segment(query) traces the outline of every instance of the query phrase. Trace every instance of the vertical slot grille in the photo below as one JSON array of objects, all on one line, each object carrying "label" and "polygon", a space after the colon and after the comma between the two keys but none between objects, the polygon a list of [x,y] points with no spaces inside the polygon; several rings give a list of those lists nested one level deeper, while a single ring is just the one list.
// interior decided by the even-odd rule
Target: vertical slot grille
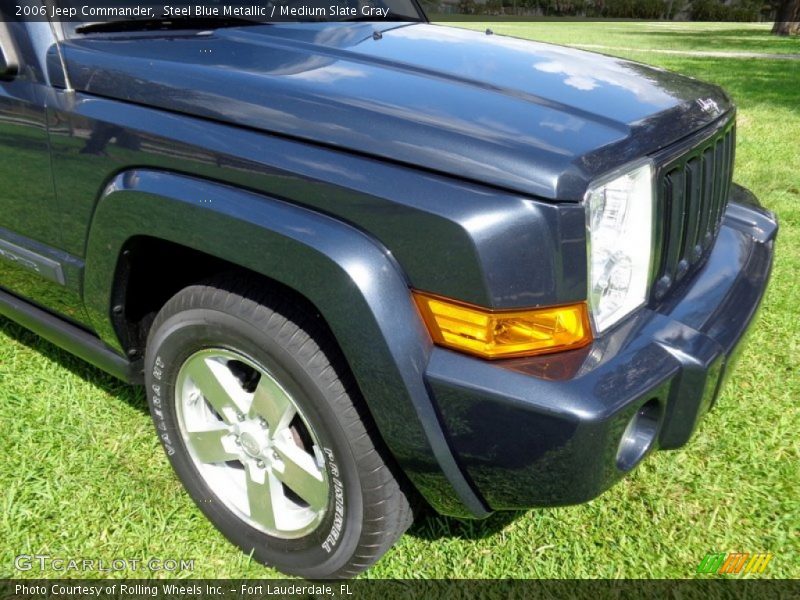
[{"label": "vertical slot grille", "polygon": [[708,254],[718,233],[730,190],[734,160],[735,130],[731,125],[715,137],[704,142],[659,171],[658,193],[663,233],[660,258],[655,278],[654,295],[656,300],[663,298],[672,287],[696,269]]}]

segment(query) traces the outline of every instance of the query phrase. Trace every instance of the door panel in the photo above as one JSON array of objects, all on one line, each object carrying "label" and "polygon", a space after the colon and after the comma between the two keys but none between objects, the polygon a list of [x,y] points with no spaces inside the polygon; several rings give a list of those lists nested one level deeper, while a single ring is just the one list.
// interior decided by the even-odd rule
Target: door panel
[{"label": "door panel", "polygon": [[58,214],[50,165],[49,146],[41,86],[21,79],[0,82],[0,226],[49,245],[57,246],[59,242]]},{"label": "door panel", "polygon": [[0,45],[6,47],[13,44],[20,62],[19,74],[11,80],[0,80],[0,287],[62,315],[81,321],[82,309],[79,294],[81,273],[72,257],[58,250],[61,245],[61,218],[53,183],[45,102],[49,89],[30,41],[26,24],[16,22],[0,29]]}]

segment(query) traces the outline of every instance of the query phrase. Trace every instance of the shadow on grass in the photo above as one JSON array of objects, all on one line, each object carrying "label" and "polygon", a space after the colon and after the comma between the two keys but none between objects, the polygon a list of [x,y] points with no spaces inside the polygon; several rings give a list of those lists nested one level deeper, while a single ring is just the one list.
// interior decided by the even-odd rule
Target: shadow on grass
[{"label": "shadow on grass", "polygon": [[0,316],[0,333],[7,335],[14,340],[40,354],[104,392],[121,400],[145,414],[150,414],[143,388],[139,386],[132,386],[106,373],[100,369],[60,348],[43,338],[8,319]]},{"label": "shadow on grass", "polygon": [[[8,319],[0,316],[0,333],[5,334],[18,343],[36,352],[104,392],[121,400],[145,414],[149,412],[144,391],[140,386],[131,386],[121,381],[53,344],[43,338]],[[433,540],[445,538],[468,539],[482,539],[496,534],[513,521],[523,515],[523,511],[512,511],[496,513],[483,520],[462,520],[438,515],[430,509],[423,509],[408,532],[411,536],[427,540]]]},{"label": "shadow on grass", "polygon": [[414,523],[406,533],[413,537],[430,541],[447,538],[452,539],[461,539],[476,540],[494,536],[511,523],[524,515],[526,511],[506,511],[494,513],[486,519],[480,520],[457,519],[436,514],[432,509],[428,508],[416,517]]}]

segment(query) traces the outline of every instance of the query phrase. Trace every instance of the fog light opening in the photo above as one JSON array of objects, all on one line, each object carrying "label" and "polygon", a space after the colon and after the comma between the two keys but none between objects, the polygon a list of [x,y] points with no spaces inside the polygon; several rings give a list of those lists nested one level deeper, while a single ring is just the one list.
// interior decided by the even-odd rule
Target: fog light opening
[{"label": "fog light opening", "polygon": [[622,436],[617,453],[616,462],[618,468],[623,471],[629,471],[638,464],[651,448],[656,438],[659,428],[661,413],[661,406],[657,399],[652,399],[639,408],[639,409],[629,422]]}]

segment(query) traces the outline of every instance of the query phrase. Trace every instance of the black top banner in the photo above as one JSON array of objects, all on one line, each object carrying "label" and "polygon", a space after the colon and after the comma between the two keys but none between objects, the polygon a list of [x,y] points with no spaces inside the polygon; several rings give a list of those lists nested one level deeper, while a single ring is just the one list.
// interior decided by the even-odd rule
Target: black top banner
[{"label": "black top banner", "polygon": [[425,14],[415,0],[171,0],[159,2],[150,0],[7,0],[10,8],[2,8],[4,20],[55,21],[74,23],[98,23],[132,21],[154,22],[183,20],[189,22],[205,21],[210,28],[215,22],[228,24],[232,21],[252,22],[331,21],[425,21]]},{"label": "black top banner", "polygon": [[3,0],[0,15],[4,21],[22,20],[91,23],[127,20],[161,21],[166,20],[206,20],[211,27],[214,21],[242,20],[263,23],[275,22],[338,21],[466,21],[471,20],[494,21],[537,21],[567,18],[574,20],[675,20],[752,21],[771,20],[775,8],[767,2],[762,7],[756,3],[727,3],[722,0],[702,0],[709,10],[699,12],[693,5],[666,0],[583,0],[579,2],[567,2],[556,0],[164,0]]}]

